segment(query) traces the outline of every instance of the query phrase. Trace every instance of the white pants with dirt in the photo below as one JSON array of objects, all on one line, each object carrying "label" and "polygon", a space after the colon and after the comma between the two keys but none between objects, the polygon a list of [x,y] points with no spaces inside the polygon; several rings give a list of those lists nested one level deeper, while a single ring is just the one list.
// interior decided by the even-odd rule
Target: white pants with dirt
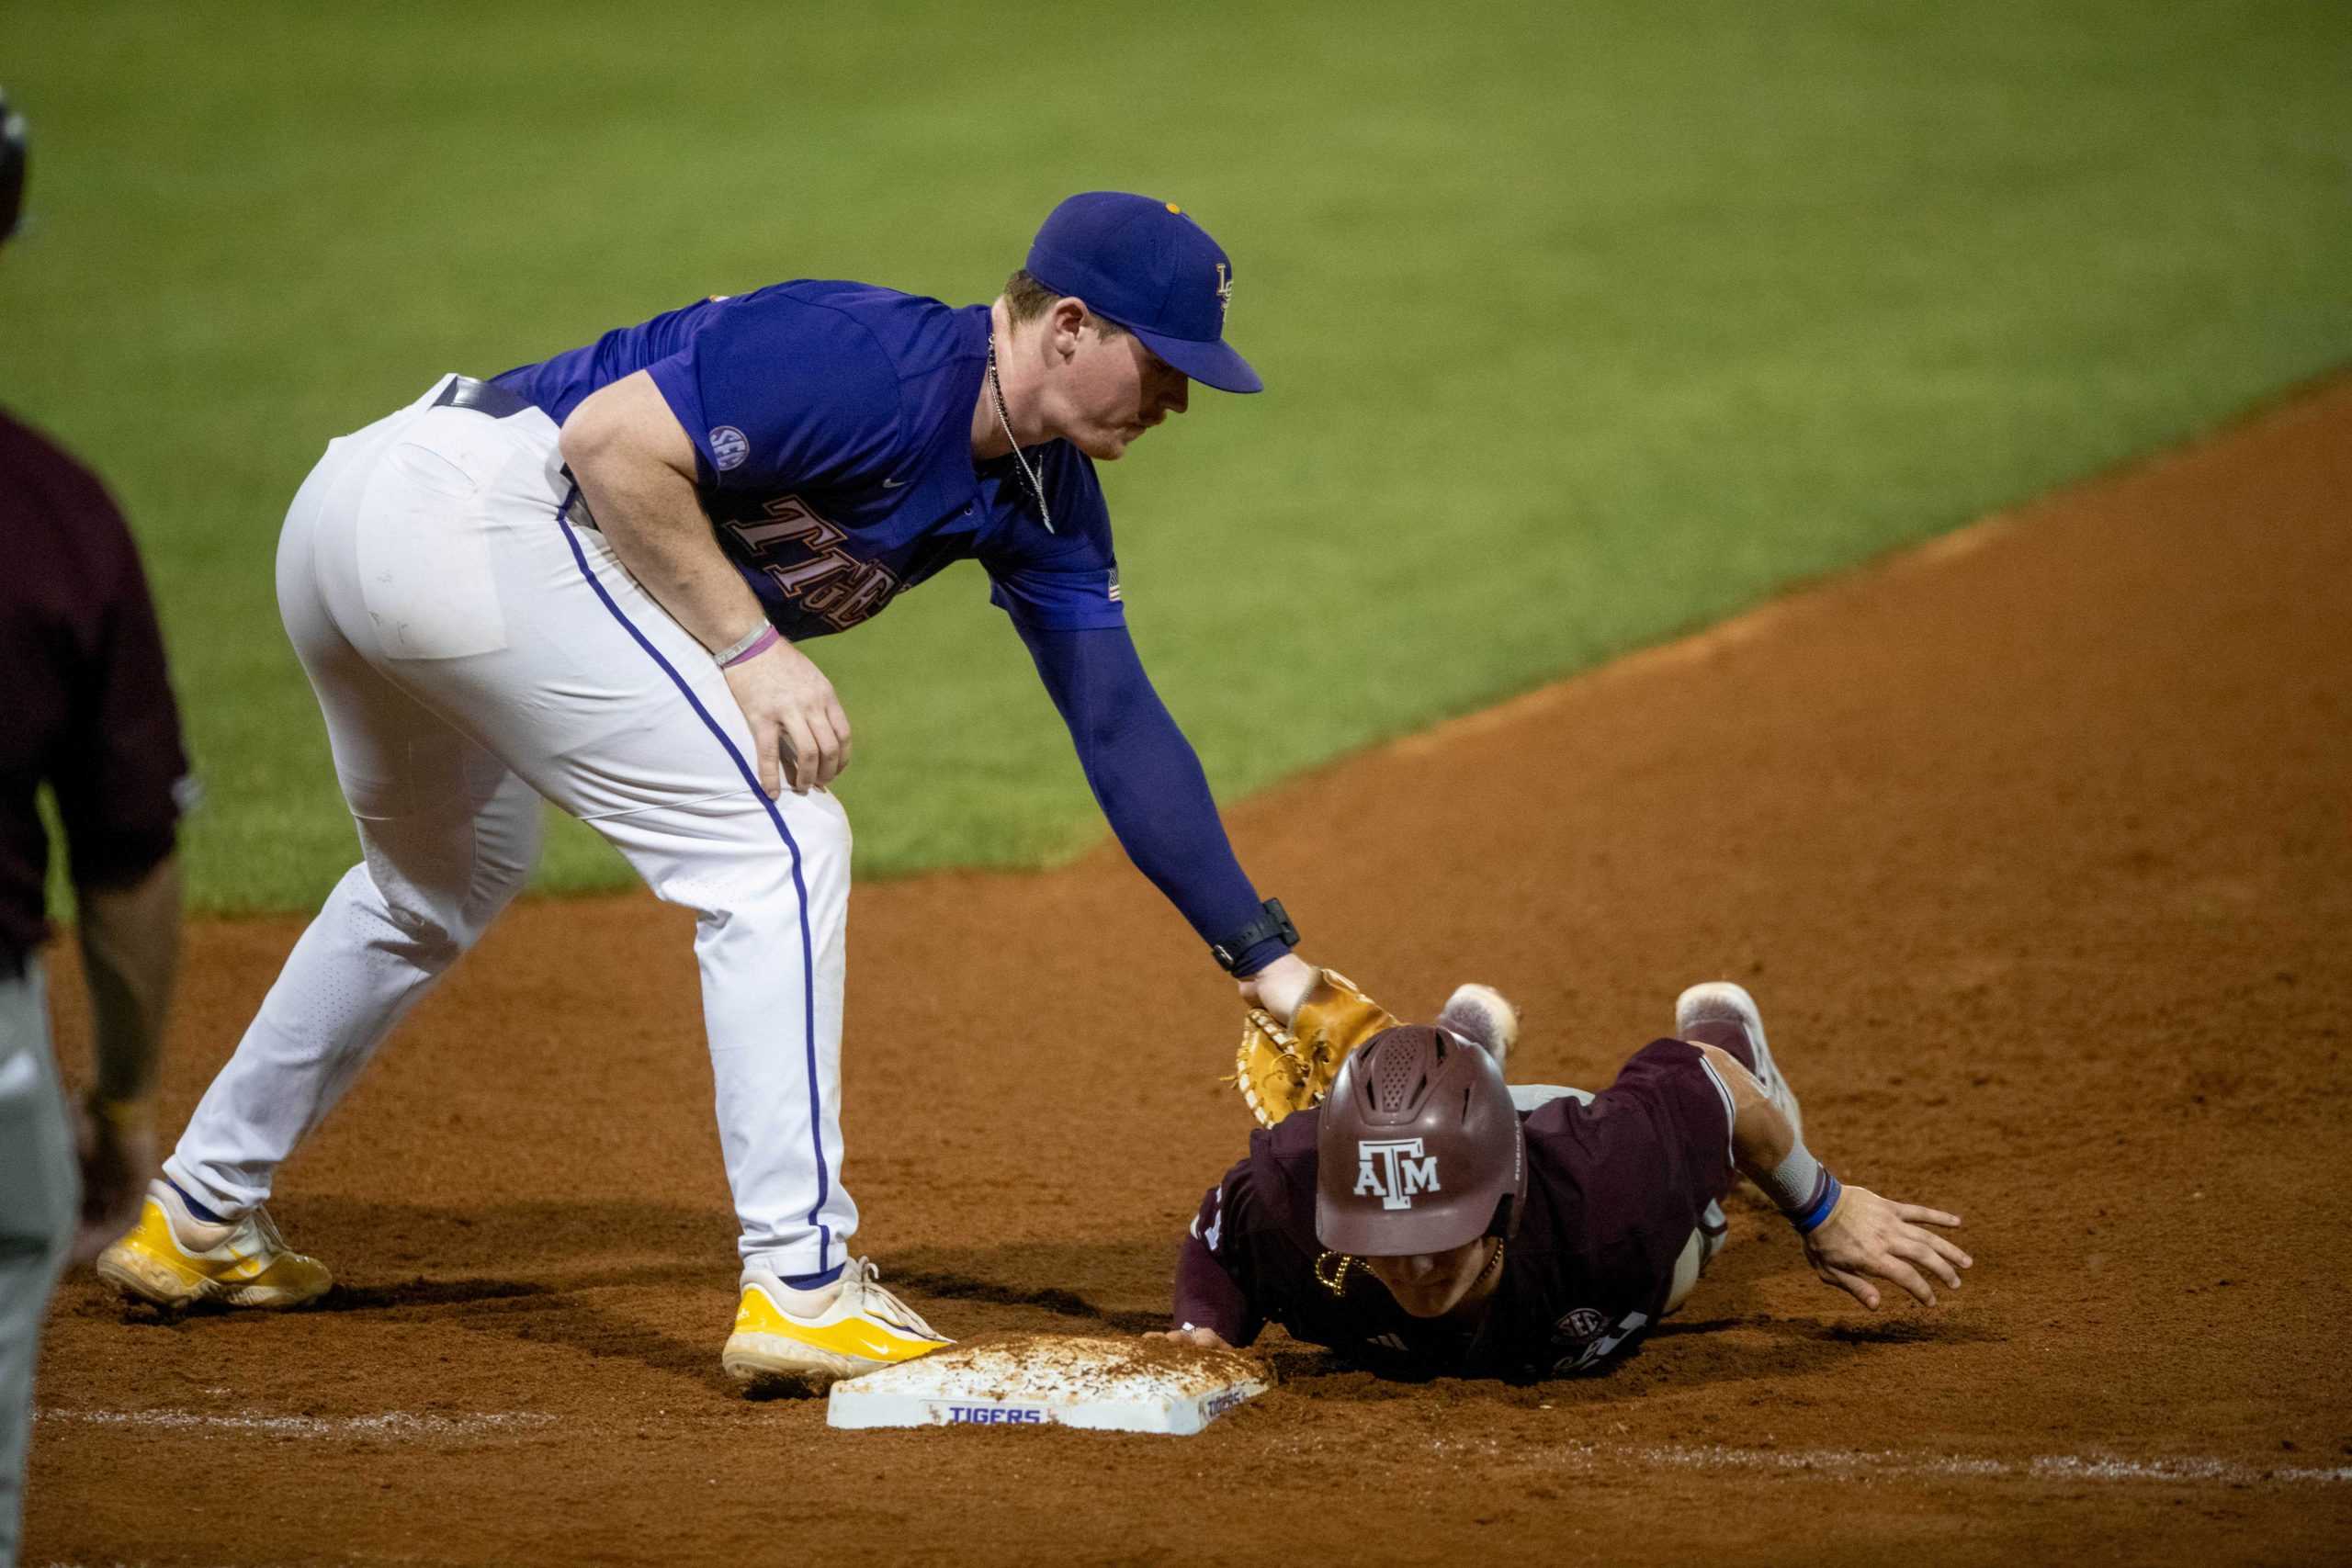
[{"label": "white pants with dirt", "polygon": [[[770,801],[757,784],[752,739],[713,659],[635,582],[586,517],[562,468],[556,425],[534,408],[503,417],[439,401],[446,379],[407,408],[331,446],[293,501],[280,542],[277,582],[282,617],[320,704],[362,852],[299,942],[234,1055],[204,1096],[164,1172],[198,1201],[225,1214],[263,1201],[277,1168],[345,1093],[403,1015],[478,939],[528,876],[538,851],[541,796],[593,825],[625,856],[661,899],[691,908],[724,1159],[740,1222],[741,1257],[786,1278],[818,1275],[842,1263],[857,1214],[840,1180],[839,1065],[851,839],[841,806],[823,791]],[[600,975],[579,974],[580,1017],[594,1021]],[[596,1073],[597,1041],[589,1033],[576,1043],[579,1073]]]}]

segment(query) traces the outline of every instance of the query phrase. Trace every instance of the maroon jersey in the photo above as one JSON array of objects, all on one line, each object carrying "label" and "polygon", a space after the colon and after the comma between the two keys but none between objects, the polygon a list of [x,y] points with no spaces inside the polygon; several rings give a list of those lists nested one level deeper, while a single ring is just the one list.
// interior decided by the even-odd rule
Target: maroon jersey
[{"label": "maroon jersey", "polygon": [[1249,1345],[1270,1320],[1299,1338],[1366,1360],[1486,1375],[1539,1376],[1589,1368],[1633,1341],[1662,1314],[1678,1258],[1709,1207],[1731,1183],[1731,1097],[1698,1049],[1679,1040],[1658,1040],[1643,1048],[1589,1105],[1566,1096],[1523,1113],[1529,1167],[1529,1193],[1486,1313],[1472,1325],[1411,1317],[1361,1265],[1347,1267],[1317,1243],[1314,1224],[1319,1111],[1293,1114],[1272,1131],[1253,1134],[1250,1151],[1204,1200],[1179,1262],[1173,1321],[1214,1329],[1231,1345]]},{"label": "maroon jersey", "polygon": [[128,528],[96,478],[35,433],[0,414],[0,976],[12,972],[46,934],[43,901],[49,844],[35,806],[38,785],[48,781],[57,799],[75,882],[102,888],[136,881],[171,852],[187,765],[149,592]]}]

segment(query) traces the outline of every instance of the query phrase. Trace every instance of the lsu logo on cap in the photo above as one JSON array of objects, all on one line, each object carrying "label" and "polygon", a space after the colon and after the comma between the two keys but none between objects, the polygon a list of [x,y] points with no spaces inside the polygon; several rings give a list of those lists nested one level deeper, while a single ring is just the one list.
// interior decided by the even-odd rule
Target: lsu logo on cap
[{"label": "lsu logo on cap", "polygon": [[1381,1197],[1384,1210],[1410,1209],[1413,1198],[1420,1192],[1442,1190],[1435,1155],[1425,1155],[1422,1138],[1385,1140],[1359,1140],[1359,1171],[1351,1195]]},{"label": "lsu logo on cap", "polygon": [[710,430],[708,437],[714,461],[720,470],[730,470],[741,465],[749,454],[749,440],[738,427],[723,425]]},{"label": "lsu logo on cap", "polygon": [[1228,271],[1228,265],[1226,262],[1220,261],[1215,264],[1218,280],[1216,291],[1220,305],[1220,334],[1224,327],[1226,317],[1228,312],[1233,286]]}]

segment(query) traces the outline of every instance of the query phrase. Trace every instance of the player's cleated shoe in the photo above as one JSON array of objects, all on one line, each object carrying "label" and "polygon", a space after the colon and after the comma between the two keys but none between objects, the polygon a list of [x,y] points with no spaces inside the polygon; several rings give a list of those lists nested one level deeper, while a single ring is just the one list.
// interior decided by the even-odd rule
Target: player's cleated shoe
[{"label": "player's cleated shoe", "polygon": [[1457,987],[1438,1016],[1437,1024],[1485,1046],[1499,1066],[1508,1070],[1509,1055],[1520,1033],[1520,1021],[1514,1006],[1492,987],[1476,984],[1464,984]]},{"label": "player's cleated shoe", "polygon": [[192,1213],[180,1191],[165,1179],[152,1180],[137,1225],[101,1253],[95,1266],[99,1276],[135,1298],[174,1310],[209,1301],[238,1307],[283,1308],[306,1304],[326,1292],[334,1282],[329,1269],[316,1259],[290,1249],[263,1207],[224,1222],[208,1222]]},{"label": "player's cleated shoe", "polygon": [[852,1259],[842,1275],[838,1295],[820,1312],[808,1316],[797,1315],[782,1304],[792,1295],[773,1274],[746,1269],[733,1331],[722,1353],[722,1366],[730,1376],[746,1382],[785,1379],[816,1387],[927,1354],[952,1343],[878,1282],[878,1271],[868,1259]]},{"label": "player's cleated shoe", "polygon": [[1703,982],[1686,988],[1677,999],[1675,1013],[1675,1036],[1684,1038],[1690,1028],[1708,1021],[1730,1021],[1741,1027],[1751,1043],[1757,1064],[1757,1077],[1769,1096],[1802,1137],[1802,1111],[1793,1089],[1779,1071],[1769,1046],[1757,1004],[1745,988],[1730,981]]}]

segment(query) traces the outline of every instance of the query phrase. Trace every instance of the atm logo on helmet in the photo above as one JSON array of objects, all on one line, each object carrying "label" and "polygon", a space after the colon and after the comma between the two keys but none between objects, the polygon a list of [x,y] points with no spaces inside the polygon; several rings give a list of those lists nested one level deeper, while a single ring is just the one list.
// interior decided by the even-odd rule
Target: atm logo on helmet
[{"label": "atm logo on helmet", "polygon": [[1425,1155],[1422,1138],[1387,1140],[1359,1140],[1359,1169],[1352,1196],[1380,1196],[1384,1210],[1410,1209],[1414,1196],[1420,1192],[1442,1190],[1435,1155]]}]

